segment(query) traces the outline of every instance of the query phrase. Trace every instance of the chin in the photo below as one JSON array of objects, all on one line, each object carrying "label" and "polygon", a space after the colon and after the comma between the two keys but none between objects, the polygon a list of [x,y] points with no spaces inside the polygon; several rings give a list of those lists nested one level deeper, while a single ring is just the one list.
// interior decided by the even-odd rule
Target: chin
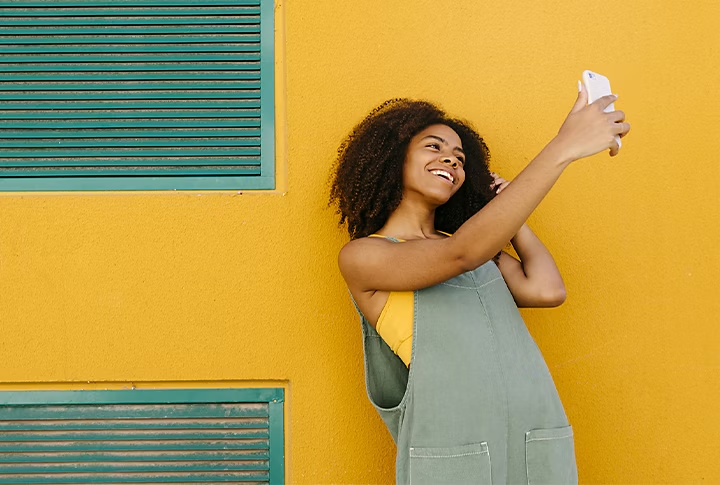
[{"label": "chin", "polygon": [[431,191],[424,194],[426,200],[436,206],[441,206],[448,202],[455,193],[448,193],[446,192],[442,193],[438,191]]}]

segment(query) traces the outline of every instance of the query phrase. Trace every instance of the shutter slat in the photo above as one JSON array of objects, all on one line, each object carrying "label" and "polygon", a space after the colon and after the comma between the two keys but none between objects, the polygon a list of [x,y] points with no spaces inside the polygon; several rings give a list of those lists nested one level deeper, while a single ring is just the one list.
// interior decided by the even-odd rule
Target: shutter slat
[{"label": "shutter slat", "polygon": [[[29,140],[36,139],[65,138],[69,139],[76,138],[92,138],[96,139],[113,138],[175,138],[181,136],[187,137],[188,142],[192,143],[195,137],[209,138],[214,137],[260,137],[260,130],[250,129],[226,130],[221,129],[213,130],[195,129],[197,130],[166,130],[162,131],[150,130],[143,131],[139,130],[100,130],[92,132],[55,131],[45,130],[9,131],[0,130],[0,139],[25,139]],[[218,144],[224,145],[224,141]]]},{"label": "shutter slat", "polygon": [[83,432],[58,431],[46,432],[3,432],[0,436],[0,442],[39,441],[122,441],[128,440],[133,441],[152,441],[212,439],[220,440],[225,439],[249,439],[268,438],[268,433],[266,429],[243,429],[241,430],[218,430],[208,431],[204,430],[191,433],[182,430],[152,431],[136,431],[122,430],[114,432],[87,431]]},{"label": "shutter slat", "polygon": [[69,129],[88,128],[92,129],[109,128],[136,128],[140,127],[157,128],[171,128],[175,127],[182,128],[239,127],[260,127],[260,121],[256,119],[214,120],[203,120],[109,120],[87,121],[72,121],[65,122],[55,121],[51,124],[40,122],[5,122],[0,119],[0,129],[17,129],[21,128],[40,129],[47,129],[51,127],[54,129]]},{"label": "shutter slat", "polygon": [[[224,44],[243,43],[254,43],[260,41],[259,35],[248,34],[228,35],[216,35],[194,36],[175,35],[139,36],[140,35],[126,37],[122,36],[49,36],[41,38],[36,38],[28,36],[0,37],[0,45],[27,45],[42,44],[46,45],[63,44],[111,44],[115,45],[132,44],[176,44],[180,45],[189,44],[207,44],[220,43]],[[259,32],[259,28],[248,27],[247,32]]]},{"label": "shutter slat", "polygon": [[259,118],[259,110],[250,109],[246,110],[203,111],[197,110],[171,111],[125,111],[121,110],[111,111],[37,112],[4,112],[0,109],[0,119],[7,120],[26,120],[30,119],[39,120],[60,120],[83,119],[144,119],[151,118],[155,119],[212,118]]},{"label": "shutter slat", "polygon": [[[206,63],[216,61],[221,62],[260,61],[260,55],[257,51],[249,53],[214,53],[194,55],[188,55],[175,53],[165,54],[130,55],[120,54],[102,56],[86,54],[88,55],[23,56],[17,55],[4,57],[0,57],[0,63],[32,63],[36,64],[71,63],[105,63],[116,62],[129,63],[133,62],[154,63],[202,62]],[[12,66],[4,66],[3,70],[8,73],[7,68]],[[20,65],[16,69],[21,70],[25,67]]]},{"label": "shutter slat", "polygon": [[56,473],[125,473],[148,472],[179,472],[186,471],[199,472],[251,470],[256,471],[268,471],[269,467],[266,461],[246,461],[240,462],[227,460],[219,462],[196,461],[180,462],[130,463],[126,462],[120,463],[109,463],[95,462],[87,463],[37,464],[29,464],[13,465],[0,463],[0,475],[5,474]]},{"label": "shutter slat", "polygon": [[[27,158],[77,158],[79,163],[83,157],[155,157],[159,158],[164,157],[233,157],[260,156],[260,149],[255,147],[238,149],[214,148],[203,149],[159,149],[137,150],[125,148],[110,150],[89,149],[85,150],[64,150],[48,149],[42,150],[0,149],[0,160],[4,158],[16,158],[20,159]],[[6,166],[21,166],[10,163]]]},{"label": "shutter slat", "polygon": [[259,439],[255,440],[229,441],[230,440],[197,441],[189,440],[173,442],[150,442],[146,441],[124,442],[67,442],[63,443],[53,442],[0,443],[0,452],[5,453],[38,452],[64,452],[93,451],[140,451],[201,450],[244,450],[248,449],[259,450],[268,449],[267,440]]},{"label": "shutter slat", "polygon": [[119,92],[111,91],[65,92],[58,93],[52,92],[14,92],[2,93],[0,97],[9,100],[17,101],[21,100],[28,101],[72,101],[85,102],[89,101],[132,100],[148,99],[153,100],[197,100],[201,93],[204,100],[219,99],[258,99],[258,94],[257,90],[248,89],[246,90],[218,91],[207,90],[200,93],[193,91],[179,91],[167,92],[132,90]]},{"label": "shutter slat", "polygon": [[[128,82],[123,84],[115,83],[97,83],[93,84],[63,83],[47,83],[43,84],[39,83],[12,84],[0,84],[0,91],[74,91],[89,90],[104,91],[127,90],[201,90],[209,89],[214,90],[233,90],[250,89],[255,90],[260,89],[260,83],[249,81],[239,81],[232,83],[218,81],[214,83],[199,82],[189,83],[173,83],[171,82],[159,84],[149,83]],[[203,93],[195,93],[198,97]]]},{"label": "shutter slat", "polygon": [[219,482],[268,481],[268,472],[247,472],[186,473],[130,473],[126,474],[114,473],[93,475],[87,474],[53,474],[45,475],[41,474],[13,475],[0,476],[0,484],[38,484],[51,483],[56,484],[107,483],[192,483],[206,481]]},{"label": "shutter slat", "polygon": [[[24,148],[28,147],[37,148],[68,148],[72,147],[76,148],[81,147],[104,148],[126,148],[130,146],[142,145],[144,147],[214,147],[218,145],[218,139],[180,139],[158,140],[151,139],[143,140],[137,140],[133,143],[126,140],[104,140],[100,139],[84,140],[27,140],[23,142],[2,142],[3,148]],[[227,147],[258,146],[258,139],[239,139],[226,139],[222,140],[223,146]]]},{"label": "shutter slat", "polygon": [[[63,28],[43,27],[29,28],[0,26],[0,37],[11,36],[23,36],[17,41],[24,41],[26,36],[49,36],[47,40],[51,41],[60,36],[96,36],[96,43],[104,43],[105,36],[116,35],[123,35],[142,36],[142,41],[146,40],[144,36],[150,36],[174,34],[184,34],[178,42],[184,43],[193,41],[185,41],[186,35],[207,34],[214,34],[207,37],[215,37],[219,34],[255,34],[260,32],[259,19],[243,19],[255,21],[251,22],[244,22],[233,25],[221,24],[209,26],[187,25],[181,27],[172,25],[153,25],[141,27],[130,27],[126,25],[101,25],[105,22],[97,22],[91,26],[78,26],[71,28]],[[237,41],[235,37],[227,37],[233,41]],[[19,45],[25,42],[12,42]],[[147,40],[153,39],[151,36]]]},{"label": "shutter slat", "polygon": [[126,59],[122,59],[122,63],[117,62],[113,64],[103,63],[49,64],[22,64],[15,66],[0,67],[5,72],[23,72],[27,73],[36,72],[97,72],[98,70],[127,72],[136,71],[181,71],[185,70],[208,71],[229,71],[258,70],[260,66],[258,54],[250,54],[244,62],[227,61],[220,63],[211,63],[194,60],[189,62],[163,60],[155,63],[127,63]]},{"label": "shutter slat", "polygon": [[[260,80],[260,73],[254,65],[249,71],[219,72],[212,71],[204,72],[170,72],[166,73],[138,72],[108,72],[97,74],[93,73],[69,74],[64,73],[48,74],[0,74],[0,82],[31,82],[36,83],[46,82],[83,81],[103,83],[92,87],[105,90],[104,83],[111,82],[139,81],[158,80],[162,81],[169,80],[201,80],[205,81],[220,80]],[[232,89],[231,85],[225,85],[225,89]],[[207,86],[212,84],[202,83]],[[14,90],[18,89],[17,85]]]},{"label": "shutter slat", "polygon": [[201,5],[210,7],[215,6],[238,6],[243,5],[260,6],[261,0],[101,0],[92,0],[84,1],[80,0],[72,1],[51,0],[39,1],[22,1],[4,1],[0,2],[0,8],[25,8],[29,7],[38,8],[53,8],[76,7],[85,6],[89,8],[104,7],[116,7],[129,5],[143,7],[186,7],[184,6],[196,7]]},{"label": "shutter slat", "polygon": [[76,420],[14,421],[8,421],[0,422],[0,431],[11,431],[18,430],[31,431],[54,430],[71,430],[75,431],[105,429],[110,425],[114,429],[198,429],[225,429],[266,427],[267,422],[261,418],[234,418],[230,419],[204,418],[196,419],[174,419],[112,420]]},{"label": "shutter slat", "polygon": [[206,101],[168,102],[160,102],[154,101],[138,103],[118,102],[112,102],[96,103],[92,102],[36,103],[38,104],[5,102],[0,103],[0,110],[122,110],[135,109],[139,110],[160,109],[233,109],[237,108],[241,109],[260,108],[260,102],[256,99],[241,101],[229,101],[225,100],[220,102]]},{"label": "shutter slat", "polygon": [[[80,20],[84,17],[120,17],[132,19],[132,10],[107,7],[97,8],[97,3],[85,8],[59,7],[50,7],[45,3],[46,10],[40,7],[31,9],[23,8],[29,6],[25,1],[22,7],[4,10],[0,2],[0,16],[13,17],[25,17],[38,18],[40,22],[44,22],[44,17],[68,17],[68,21]],[[168,7],[164,4],[150,9],[145,9],[135,14],[141,17],[150,17],[154,16],[163,17],[190,16],[204,18],[210,16],[218,16],[219,19],[223,19],[227,16],[255,15],[260,13],[260,9],[249,5],[259,5],[259,2],[244,5],[239,1],[229,7],[208,6],[198,9],[190,6],[174,7]],[[30,24],[34,25],[45,25],[43,24]]]},{"label": "shutter slat", "polygon": [[0,453],[0,463],[32,463],[99,462],[147,462],[156,462],[161,461],[165,462],[178,461],[217,461],[224,460],[235,461],[244,459],[251,460],[269,460],[269,454],[267,450],[250,450],[198,451],[187,452],[179,451],[166,451],[162,452],[142,451],[110,452],[89,451],[83,452],[44,452],[22,453]]},{"label": "shutter slat", "polygon": [[[217,53],[257,52],[259,48],[259,37],[246,36],[241,43],[230,45],[198,45],[189,44],[180,46],[171,44],[165,45],[152,45],[140,43],[136,40],[132,43],[120,46],[114,45],[93,45],[91,53],[117,53],[121,46],[124,54],[137,54],[153,52],[175,54],[179,51],[184,53],[199,52]],[[86,53],[90,50],[88,46],[78,46],[71,44],[67,45],[44,45],[40,46],[22,45],[11,47],[0,45],[0,55],[9,54],[46,54],[50,53],[69,54],[81,54]]]},{"label": "shutter slat", "polygon": [[[55,18],[42,17],[36,18],[8,18],[4,19],[0,32],[4,32],[3,27],[35,27],[60,26],[64,27],[77,26],[120,25],[124,26],[133,25],[157,25],[161,26],[168,25],[222,25],[230,23],[237,24],[259,24],[260,9],[249,9],[241,12],[233,12],[232,17],[208,17],[208,12],[198,12],[196,16],[190,18],[184,17],[175,18],[166,16],[146,18],[129,17],[127,12],[119,12],[118,18],[107,17],[94,18],[90,17],[84,18],[65,18],[61,17]],[[105,16],[111,14],[101,13]],[[30,35],[35,35],[32,31]]]},{"label": "shutter slat", "polygon": [[180,404],[172,405],[154,404],[152,405],[109,405],[103,406],[81,405],[55,406],[28,406],[6,407],[0,406],[0,421],[19,420],[54,419],[61,415],[63,419],[136,419],[145,418],[149,419],[164,418],[221,418],[254,417],[268,417],[267,407],[261,404],[247,404],[241,407],[227,404]]}]

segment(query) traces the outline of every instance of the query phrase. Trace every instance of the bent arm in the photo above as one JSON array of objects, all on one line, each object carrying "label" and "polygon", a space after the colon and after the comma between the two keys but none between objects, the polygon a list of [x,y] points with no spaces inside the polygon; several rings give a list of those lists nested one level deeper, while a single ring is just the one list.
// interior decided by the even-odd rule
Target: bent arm
[{"label": "bent arm", "polygon": [[441,239],[414,240],[401,244],[396,244],[380,239],[363,238],[350,242],[340,251],[339,264],[342,273],[351,290],[364,291],[411,291],[431,286],[478,267],[493,258],[518,231],[532,212],[548,192],[570,162],[552,142],[514,179],[513,183],[461,226],[451,238]]},{"label": "bent arm", "polygon": [[511,242],[521,260],[519,261],[512,256],[503,252],[498,262],[498,266],[516,302],[519,307],[557,307],[565,301],[566,293],[564,284],[559,271],[551,254],[529,227],[525,223]]},{"label": "bent arm", "polygon": [[525,221],[571,162],[610,148],[612,155],[616,154],[618,146],[613,135],[626,133],[630,128],[621,112],[604,113],[603,109],[617,98],[608,95],[587,106],[587,94],[583,89],[558,134],[503,191],[461,226],[451,238],[436,240],[416,240],[401,244],[370,238],[357,239],[347,244],[339,254],[340,269],[352,293],[380,291],[411,291],[431,286],[478,267],[491,259],[518,232]]}]

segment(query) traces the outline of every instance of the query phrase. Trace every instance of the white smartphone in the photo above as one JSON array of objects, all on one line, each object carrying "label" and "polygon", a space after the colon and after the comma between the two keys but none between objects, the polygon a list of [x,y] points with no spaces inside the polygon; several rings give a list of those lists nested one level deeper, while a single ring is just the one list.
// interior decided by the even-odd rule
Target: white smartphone
[{"label": "white smartphone", "polygon": [[[588,103],[592,103],[602,97],[613,93],[610,87],[610,83],[607,77],[589,70],[585,70],[582,74],[582,79],[586,90],[588,94]],[[614,104],[613,102],[603,110],[609,112],[615,111]],[[620,148],[622,145],[620,137],[616,134],[615,139]]]}]

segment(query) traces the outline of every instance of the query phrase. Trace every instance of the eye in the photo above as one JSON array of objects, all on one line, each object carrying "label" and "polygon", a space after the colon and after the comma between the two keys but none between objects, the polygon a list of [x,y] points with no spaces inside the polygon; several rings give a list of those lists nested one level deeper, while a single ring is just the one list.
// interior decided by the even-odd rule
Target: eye
[{"label": "eye", "polygon": [[465,162],[465,159],[462,157],[457,157],[457,159],[462,166],[464,166]]},{"label": "eye", "polygon": [[440,145],[436,143],[432,143],[427,145],[429,147],[438,150],[440,149]]}]

